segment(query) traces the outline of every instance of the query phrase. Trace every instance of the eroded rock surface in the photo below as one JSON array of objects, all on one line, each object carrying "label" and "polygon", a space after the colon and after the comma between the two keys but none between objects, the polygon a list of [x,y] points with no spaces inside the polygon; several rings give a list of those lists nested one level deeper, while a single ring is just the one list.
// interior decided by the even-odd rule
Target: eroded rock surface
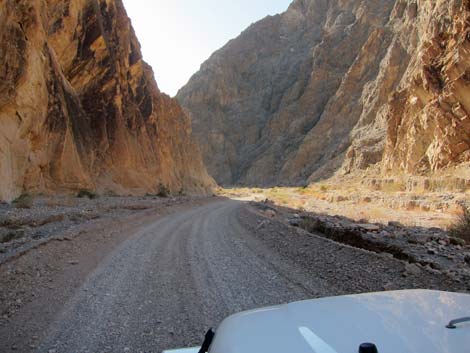
[{"label": "eroded rock surface", "polygon": [[163,185],[173,191],[199,192],[208,190],[212,183],[203,166],[197,146],[190,138],[191,128],[189,119],[182,111],[178,103],[160,92],[155,82],[152,70],[142,59],[139,45],[121,0],[79,0],[17,1],[7,0],[0,3],[0,199],[9,201],[23,192],[44,193],[83,189],[90,189],[121,194],[155,192]]},{"label": "eroded rock surface", "polygon": [[469,0],[295,0],[285,13],[265,19],[253,25],[213,55],[178,94],[178,99],[193,118],[194,134],[199,141],[208,170],[220,184],[271,185],[298,185],[335,175],[344,175],[371,168],[383,176],[404,173],[417,175],[454,167],[470,161],[470,126],[468,122],[468,64]]}]

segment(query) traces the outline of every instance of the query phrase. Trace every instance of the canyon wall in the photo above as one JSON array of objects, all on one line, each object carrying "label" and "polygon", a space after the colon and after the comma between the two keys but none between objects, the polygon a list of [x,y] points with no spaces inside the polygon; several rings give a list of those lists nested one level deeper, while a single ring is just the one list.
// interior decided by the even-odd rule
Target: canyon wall
[{"label": "canyon wall", "polygon": [[9,201],[24,192],[45,193],[68,192],[81,189],[96,190],[103,193],[134,194],[158,192],[162,185],[174,192],[207,192],[213,184],[204,167],[196,144],[192,141],[190,121],[177,102],[159,91],[151,67],[143,61],[139,45],[121,0],[0,0],[0,199]]},{"label": "canyon wall", "polygon": [[428,174],[470,162],[469,80],[469,0],[295,0],[284,14],[268,17],[254,24],[208,59],[176,97],[193,119],[193,134],[199,142],[208,170],[220,184],[271,185],[299,185],[337,175],[371,172],[382,175],[407,174]]}]

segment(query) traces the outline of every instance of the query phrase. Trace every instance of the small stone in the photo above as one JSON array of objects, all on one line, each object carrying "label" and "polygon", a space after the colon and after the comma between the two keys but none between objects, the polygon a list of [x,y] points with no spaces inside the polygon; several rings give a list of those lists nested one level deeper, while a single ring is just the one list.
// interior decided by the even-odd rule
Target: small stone
[{"label": "small stone", "polygon": [[393,254],[385,252],[383,252],[379,254],[382,258],[388,259],[392,259],[394,258]]},{"label": "small stone", "polygon": [[270,210],[265,211],[266,216],[273,218],[276,216],[276,212],[274,210],[268,209]]},{"label": "small stone", "polygon": [[421,270],[417,265],[408,263],[405,267],[405,275],[412,275],[417,276],[421,274],[422,272]]},{"label": "small stone", "polygon": [[429,248],[428,250],[427,248],[427,253],[430,255],[435,255],[436,253],[437,252],[433,249]]},{"label": "small stone", "polygon": [[266,224],[266,221],[262,221],[262,223],[261,221],[257,227],[257,230],[259,230],[263,228]]},{"label": "small stone", "polygon": [[470,265],[470,254],[465,254],[464,259],[465,262],[469,265]]},{"label": "small stone", "polygon": [[402,228],[404,227],[403,224],[402,224],[399,222],[394,221],[390,221],[389,223],[388,221],[388,226],[393,227]]},{"label": "small stone", "polygon": [[290,219],[289,221],[289,225],[296,227],[299,227],[300,225],[300,223],[298,219]]},{"label": "small stone", "polygon": [[72,265],[76,265],[79,264],[79,261],[75,260],[70,260],[72,261],[68,261],[68,264]]},{"label": "small stone", "polygon": [[56,349],[52,349],[47,352],[49,353],[55,353],[58,351]]},{"label": "small stone", "polygon": [[125,347],[124,350],[124,352],[130,352],[131,351],[129,347]]},{"label": "small stone", "polygon": [[380,227],[376,225],[372,224],[358,224],[358,228],[359,227],[368,231],[379,231],[380,229]]}]

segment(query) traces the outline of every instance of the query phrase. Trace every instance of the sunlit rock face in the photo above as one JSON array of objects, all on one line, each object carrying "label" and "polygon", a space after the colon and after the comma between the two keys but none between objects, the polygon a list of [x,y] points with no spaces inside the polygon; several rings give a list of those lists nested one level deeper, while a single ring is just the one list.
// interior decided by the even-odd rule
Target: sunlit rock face
[{"label": "sunlit rock face", "polygon": [[400,18],[403,27],[402,40],[407,46],[410,58],[404,75],[398,88],[390,97],[390,101],[387,107],[387,137],[383,167],[385,172],[390,173],[397,169],[412,173],[425,173],[429,171],[435,171],[470,161],[470,1],[466,0],[455,1],[441,0],[439,1],[420,1],[408,10],[406,19]]},{"label": "sunlit rock face", "polygon": [[209,172],[222,184],[273,185],[300,185],[337,174],[347,174],[370,169],[386,174],[402,173],[419,174],[450,167],[470,160],[468,72],[468,0],[295,0],[285,13],[264,19],[253,25],[213,55],[178,94],[177,98],[193,119],[194,133],[199,142]]},{"label": "sunlit rock face", "polygon": [[120,0],[49,0],[45,1],[6,0],[0,2],[0,200],[10,200],[23,192],[46,193],[85,189],[124,194],[156,192],[161,184],[173,191],[206,192],[213,182],[206,172],[201,160],[198,149],[191,139],[190,121],[182,111],[178,103],[159,91],[151,69],[142,59],[139,44]]}]

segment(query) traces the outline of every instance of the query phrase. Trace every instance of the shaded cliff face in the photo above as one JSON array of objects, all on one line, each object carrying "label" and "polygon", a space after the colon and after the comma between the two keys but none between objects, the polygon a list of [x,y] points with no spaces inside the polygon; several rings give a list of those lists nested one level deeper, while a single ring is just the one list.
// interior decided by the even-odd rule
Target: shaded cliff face
[{"label": "shaded cliff face", "polygon": [[389,174],[405,172],[415,174],[453,166],[468,160],[469,130],[466,121],[466,35],[468,0],[440,0],[432,1],[400,0],[295,0],[284,14],[265,19],[253,25],[212,56],[177,95],[178,99],[192,117],[195,135],[199,142],[209,172],[222,184],[273,185],[297,185],[338,174],[345,174],[370,168]]},{"label": "shaded cliff face", "polygon": [[203,166],[197,147],[190,138],[191,128],[189,120],[176,101],[159,92],[151,69],[142,59],[139,44],[120,0],[75,0],[19,1],[5,0],[0,5],[0,199],[10,200],[22,192],[46,193],[82,189],[96,189],[103,192],[132,193],[156,192],[161,184],[175,191],[201,192],[213,185]]}]

